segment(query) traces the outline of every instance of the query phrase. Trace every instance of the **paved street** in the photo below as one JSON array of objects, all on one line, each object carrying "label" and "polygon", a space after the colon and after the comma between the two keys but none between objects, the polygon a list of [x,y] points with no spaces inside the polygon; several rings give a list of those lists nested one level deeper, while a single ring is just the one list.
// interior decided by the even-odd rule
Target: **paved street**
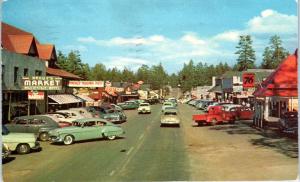
[{"label": "paved street", "polygon": [[198,180],[264,180],[297,179],[298,147],[296,140],[269,133],[264,134],[248,126],[246,122],[238,122],[234,125],[223,125],[196,127],[192,125],[191,117],[193,113],[200,113],[188,105],[179,105],[179,110],[182,123],[180,128],[166,127],[160,129],[160,113],[161,105],[153,105],[151,115],[138,115],[136,110],[125,111],[129,120],[121,125],[126,132],[125,137],[112,141],[98,140],[76,143],[70,146],[54,145],[47,142],[42,143],[43,151],[24,155],[12,155],[13,159],[3,165],[3,171],[4,181],[120,181],[136,181],[147,180],[151,181]]}]

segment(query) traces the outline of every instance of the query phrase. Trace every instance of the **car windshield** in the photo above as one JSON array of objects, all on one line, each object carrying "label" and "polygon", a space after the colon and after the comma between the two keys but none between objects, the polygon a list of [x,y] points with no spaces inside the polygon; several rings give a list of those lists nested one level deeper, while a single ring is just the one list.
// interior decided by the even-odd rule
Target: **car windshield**
[{"label": "car windshield", "polygon": [[177,113],[175,112],[165,112],[164,115],[177,115]]},{"label": "car windshield", "polygon": [[5,127],[7,126],[2,125],[2,135],[8,135],[9,134],[9,130]]}]

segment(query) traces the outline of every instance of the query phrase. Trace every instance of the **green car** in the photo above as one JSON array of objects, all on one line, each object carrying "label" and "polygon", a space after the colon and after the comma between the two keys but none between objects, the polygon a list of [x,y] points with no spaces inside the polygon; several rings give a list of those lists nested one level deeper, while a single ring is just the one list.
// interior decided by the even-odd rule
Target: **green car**
[{"label": "green car", "polygon": [[117,105],[121,107],[123,110],[130,109],[137,109],[139,106],[138,102],[134,101],[127,101],[123,103],[118,103]]},{"label": "green car", "polygon": [[65,145],[69,145],[77,141],[87,140],[91,139],[104,138],[111,140],[113,140],[117,137],[119,137],[126,132],[119,126],[100,118],[85,118],[83,119],[79,119],[72,122],[73,126],[61,128],[56,129],[49,131],[50,141],[53,143],[59,142],[63,142]]}]

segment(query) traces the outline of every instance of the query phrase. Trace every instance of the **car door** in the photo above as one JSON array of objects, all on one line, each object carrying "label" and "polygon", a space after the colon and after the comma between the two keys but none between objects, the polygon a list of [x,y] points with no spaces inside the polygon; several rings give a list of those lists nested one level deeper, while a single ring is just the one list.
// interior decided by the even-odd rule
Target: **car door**
[{"label": "car door", "polygon": [[23,133],[27,133],[28,131],[29,124],[28,123],[28,119],[24,118],[18,118],[16,119],[15,119],[13,123],[9,124],[6,124],[6,126],[10,132],[16,132]]},{"label": "car door", "polygon": [[101,137],[101,133],[99,128],[96,124],[96,121],[88,121],[83,124],[83,126],[80,131],[80,137],[82,140],[93,139],[99,138]]},{"label": "car door", "polygon": [[41,119],[37,118],[31,118],[33,119],[29,119],[27,130],[28,133],[38,133],[39,131],[40,126],[41,128]]},{"label": "car door", "polygon": [[252,119],[253,115],[253,112],[251,108],[244,107],[246,108],[240,108],[240,114],[239,112],[240,118],[240,119],[249,120],[247,119]]}]

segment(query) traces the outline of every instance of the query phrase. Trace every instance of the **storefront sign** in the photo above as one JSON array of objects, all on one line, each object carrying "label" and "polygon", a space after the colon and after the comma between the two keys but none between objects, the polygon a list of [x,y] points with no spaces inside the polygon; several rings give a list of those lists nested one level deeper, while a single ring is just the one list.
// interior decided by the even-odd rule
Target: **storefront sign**
[{"label": "storefront sign", "polygon": [[104,81],[69,81],[68,86],[69,87],[82,87],[80,88],[87,87],[104,87]]},{"label": "storefront sign", "polygon": [[243,88],[250,88],[255,86],[255,74],[253,73],[244,73],[243,76]]},{"label": "storefront sign", "polygon": [[243,90],[243,86],[241,85],[239,86],[233,86],[233,92],[242,92]]},{"label": "storefront sign", "polygon": [[23,77],[22,80],[22,90],[61,90],[62,88],[62,78],[58,77],[50,76],[33,76],[31,77]]},{"label": "storefront sign", "polygon": [[44,100],[44,92],[40,91],[28,91],[28,100]]}]

